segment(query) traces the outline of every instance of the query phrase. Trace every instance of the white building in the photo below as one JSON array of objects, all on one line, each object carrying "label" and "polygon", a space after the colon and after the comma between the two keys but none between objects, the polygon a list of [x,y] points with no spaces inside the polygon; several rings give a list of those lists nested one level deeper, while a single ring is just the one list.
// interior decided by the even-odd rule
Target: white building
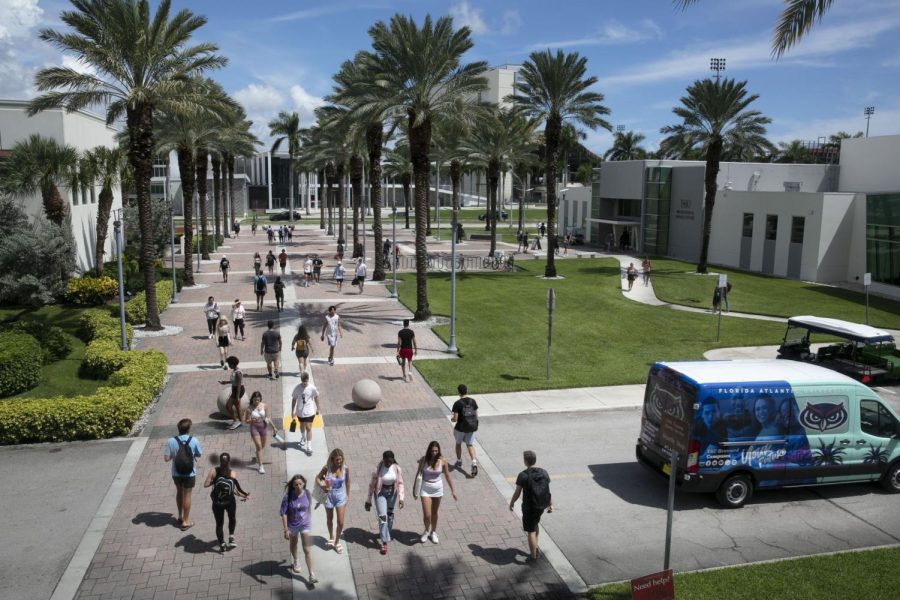
[{"label": "white building", "polygon": [[[118,130],[106,124],[105,119],[86,111],[67,112],[60,109],[44,111],[32,117],[27,116],[27,101],[0,100],[0,151],[7,152],[17,143],[26,139],[34,133],[85,152],[99,146],[115,147]],[[99,186],[77,189],[59,185],[60,192],[67,201],[72,225],[72,231],[77,251],[77,267],[83,271],[95,266],[97,204],[100,190]],[[32,217],[41,214],[43,205],[39,194],[21,200],[26,211]],[[113,226],[111,217],[106,238],[106,256],[113,256]],[[114,185],[112,211],[121,209],[122,205],[120,189]]]}]

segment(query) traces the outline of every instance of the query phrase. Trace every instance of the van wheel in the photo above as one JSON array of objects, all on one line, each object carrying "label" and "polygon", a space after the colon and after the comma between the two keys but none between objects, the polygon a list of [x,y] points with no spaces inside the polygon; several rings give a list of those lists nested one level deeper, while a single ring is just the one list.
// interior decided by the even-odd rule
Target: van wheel
[{"label": "van wheel", "polygon": [[726,479],[718,489],[716,495],[719,502],[723,507],[733,509],[742,507],[752,497],[753,491],[753,484],[749,476],[745,474],[736,474]]},{"label": "van wheel", "polygon": [[891,493],[900,493],[900,461],[890,466],[882,478],[881,483],[885,490]]}]

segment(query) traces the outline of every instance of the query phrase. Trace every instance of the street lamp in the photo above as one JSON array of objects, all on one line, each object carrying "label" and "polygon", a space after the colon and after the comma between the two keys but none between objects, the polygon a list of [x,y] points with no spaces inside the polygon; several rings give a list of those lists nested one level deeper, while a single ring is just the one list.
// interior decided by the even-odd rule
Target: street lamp
[{"label": "street lamp", "polygon": [[393,268],[393,288],[390,297],[393,298],[397,298],[397,254],[395,250],[398,246],[396,235],[396,194],[392,192],[392,229],[393,247],[391,249],[391,257]]},{"label": "street lamp", "polygon": [[456,255],[458,211],[454,203],[451,218],[451,295],[450,302],[451,300],[450,336],[447,351],[447,353],[457,354],[458,350],[456,342],[456,331],[455,327],[456,315]]},{"label": "street lamp", "polygon": [[166,167],[165,190],[166,199],[168,203],[170,222],[170,237],[171,259],[172,281],[173,286],[172,291],[171,303],[177,303],[176,292],[177,288],[176,277],[175,254],[175,240],[174,217],[174,205],[170,193],[169,163],[167,162]]},{"label": "street lamp", "polygon": [[201,273],[201,256],[205,241],[204,236],[200,236],[200,204],[199,193],[196,193],[197,200],[196,207],[197,205],[196,211],[194,214],[194,219],[195,225],[194,230],[195,236],[198,241],[197,246],[197,273]]},{"label": "street lamp", "polygon": [[626,126],[621,124],[616,126],[616,131],[619,133],[621,133],[625,131],[626,130]]},{"label": "street lamp", "polygon": [[114,235],[116,247],[117,258],[118,280],[120,328],[121,348],[123,351],[127,351],[128,347],[126,335],[126,328],[124,298],[124,282],[122,260],[122,224],[120,220],[120,210],[115,210]]},{"label": "street lamp", "polygon": [[726,66],[726,58],[710,58],[710,70],[715,72],[715,78],[718,85],[720,78],[720,73],[725,70]]},{"label": "street lamp", "polygon": [[866,129],[866,138],[868,137],[869,131],[869,124],[871,116],[874,114],[875,106],[864,107],[864,115],[867,122]]}]

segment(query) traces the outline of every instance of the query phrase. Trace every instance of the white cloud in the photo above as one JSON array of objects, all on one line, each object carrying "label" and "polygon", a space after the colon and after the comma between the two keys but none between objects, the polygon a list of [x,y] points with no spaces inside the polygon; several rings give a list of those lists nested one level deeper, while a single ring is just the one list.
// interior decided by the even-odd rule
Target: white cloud
[{"label": "white cloud", "polygon": [[530,46],[531,50],[549,48],[562,48],[578,46],[611,46],[633,44],[662,38],[662,30],[656,23],[649,19],[645,19],[640,22],[639,27],[630,27],[614,20],[607,23],[598,29],[596,33],[581,37],[547,42],[536,43]]},{"label": "white cloud", "polygon": [[11,39],[31,36],[31,29],[40,22],[44,12],[38,5],[37,0],[0,0],[0,41],[7,41]]},{"label": "white cloud", "polygon": [[483,10],[472,8],[466,0],[463,1],[450,7],[448,13],[452,18],[456,27],[460,28],[467,25],[473,34],[478,35],[489,33],[489,29],[482,16]]},{"label": "white cloud", "polygon": [[82,74],[95,75],[97,74],[96,69],[91,65],[86,64],[79,59],[70,55],[62,55],[62,66],[68,68],[72,69],[77,72]]},{"label": "white cloud", "polygon": [[521,26],[521,16],[518,10],[514,9],[509,9],[504,12],[502,18],[500,32],[503,35],[511,35],[517,32]]},{"label": "white cloud", "polygon": [[248,86],[233,93],[233,97],[242,105],[249,115],[251,114],[270,113],[274,117],[276,113],[283,104],[285,100],[284,95],[275,88],[269,85],[263,84],[249,84]]},{"label": "white cloud", "polygon": [[306,123],[306,127],[314,121],[314,110],[319,107],[325,104],[324,100],[320,97],[311,94],[300,85],[296,84],[290,87],[290,94],[293,104],[293,108],[301,115],[301,124]]},{"label": "white cloud", "polygon": [[322,8],[308,9],[303,9],[275,17],[269,19],[269,22],[285,22],[305,20],[335,12],[339,9],[335,7],[320,7]]},{"label": "white cloud", "polygon": [[268,149],[271,145],[272,139],[269,133],[268,124],[281,111],[295,111],[299,113],[302,127],[308,127],[315,122],[314,110],[324,104],[324,100],[320,97],[310,93],[302,86],[296,83],[288,85],[280,81],[269,81],[260,83],[253,83],[231,94],[245,109],[249,118],[253,123],[251,130],[263,143],[262,150]]},{"label": "white cloud", "polygon": [[33,29],[42,21],[44,11],[37,4],[37,0],[0,0],[0,97],[12,99],[30,99],[38,93],[34,85],[34,76],[37,70],[39,60],[46,55],[45,45],[34,37]]}]

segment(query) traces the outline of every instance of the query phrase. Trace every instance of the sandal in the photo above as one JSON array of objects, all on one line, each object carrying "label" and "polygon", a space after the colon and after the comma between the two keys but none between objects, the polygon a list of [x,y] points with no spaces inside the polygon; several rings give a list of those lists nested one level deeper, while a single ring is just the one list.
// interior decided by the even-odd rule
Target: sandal
[{"label": "sandal", "polygon": [[314,574],[310,574],[310,576],[308,580],[311,585],[313,585],[317,584],[319,580],[318,579]]},{"label": "sandal", "polygon": [[187,523],[183,523],[181,526],[181,531],[185,531],[193,527],[196,524],[193,522],[189,522]]},{"label": "sandal", "polygon": [[326,542],[326,548],[330,548],[334,547],[334,540],[333,538],[329,538]]},{"label": "sandal", "polygon": [[334,547],[335,551],[339,554],[342,554],[344,549],[341,543],[339,542],[337,543],[336,543]]}]

